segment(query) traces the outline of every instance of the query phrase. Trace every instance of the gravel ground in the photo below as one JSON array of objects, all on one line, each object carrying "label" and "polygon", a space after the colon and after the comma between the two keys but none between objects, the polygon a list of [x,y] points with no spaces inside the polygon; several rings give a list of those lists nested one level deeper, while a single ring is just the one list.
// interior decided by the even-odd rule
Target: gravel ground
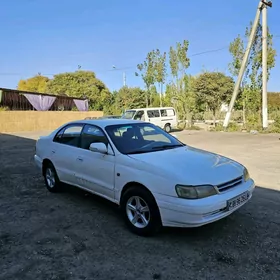
[{"label": "gravel ground", "polygon": [[[280,195],[277,178],[269,175],[276,172],[279,179],[279,156],[277,165],[275,156],[279,151],[280,142],[277,137],[278,148],[270,145],[277,141],[271,137],[245,137],[241,135],[229,136],[225,134],[189,133],[178,133],[179,138],[196,146],[213,150],[228,155],[232,154],[243,162],[252,156],[249,168],[258,175],[259,181],[263,178],[272,178],[265,188],[257,187],[252,200],[242,208],[227,218],[215,223],[197,229],[164,229],[158,236],[151,238],[141,238],[130,233],[125,227],[116,207],[102,199],[68,186],[63,193],[51,194],[45,189],[41,175],[33,165],[34,141],[38,135],[34,134],[0,135],[0,190],[0,280],[62,279],[98,279],[103,280],[116,279],[120,280],[131,279],[204,279],[266,279],[271,280],[280,278]],[[258,144],[263,142],[270,147],[272,160],[267,156],[267,166],[260,156],[258,161],[253,156],[254,152],[246,147],[252,147],[261,150]],[[238,149],[233,149],[233,145],[243,147],[242,154],[238,156]],[[260,170],[261,162],[264,167]],[[229,147],[228,153],[225,147]]]}]

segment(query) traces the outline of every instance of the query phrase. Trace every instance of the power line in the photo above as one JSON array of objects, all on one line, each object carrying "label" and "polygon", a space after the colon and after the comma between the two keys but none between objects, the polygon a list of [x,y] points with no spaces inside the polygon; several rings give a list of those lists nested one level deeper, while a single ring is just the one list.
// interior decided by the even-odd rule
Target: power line
[{"label": "power line", "polygon": [[[214,53],[222,51],[229,48],[230,45],[225,46],[220,48],[208,50],[196,53],[189,55],[189,57],[193,57],[202,55],[210,53]],[[95,71],[98,72],[111,72],[127,70],[135,69],[135,66],[130,66],[132,67],[124,67],[115,69],[111,69],[102,71]],[[26,74],[20,73],[8,73],[10,72],[4,73],[6,72],[2,73],[0,71],[0,76],[26,76]],[[53,76],[59,74],[57,73],[41,73],[41,75],[46,76]],[[273,38],[280,38],[280,35],[274,35]],[[245,52],[247,49],[244,50],[244,51]]]}]

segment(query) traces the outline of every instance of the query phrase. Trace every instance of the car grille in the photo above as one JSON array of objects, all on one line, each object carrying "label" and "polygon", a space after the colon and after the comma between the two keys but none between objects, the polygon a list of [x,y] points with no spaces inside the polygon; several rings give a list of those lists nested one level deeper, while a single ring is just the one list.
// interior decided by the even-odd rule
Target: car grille
[{"label": "car grille", "polygon": [[219,191],[219,192],[223,192],[228,190],[242,183],[243,177],[241,176],[225,183],[218,185],[217,186],[217,187]]}]

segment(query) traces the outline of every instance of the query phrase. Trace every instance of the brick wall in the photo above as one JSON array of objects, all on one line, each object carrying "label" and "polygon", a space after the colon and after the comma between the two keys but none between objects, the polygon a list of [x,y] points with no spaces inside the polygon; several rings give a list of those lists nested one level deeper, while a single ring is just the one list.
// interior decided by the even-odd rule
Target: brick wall
[{"label": "brick wall", "polygon": [[87,112],[71,111],[46,111],[42,112],[36,111],[0,111],[0,132],[11,132],[34,131],[53,130],[57,128],[63,124],[70,121],[79,120],[83,119],[87,117],[98,117],[103,116],[103,111],[91,111]]}]

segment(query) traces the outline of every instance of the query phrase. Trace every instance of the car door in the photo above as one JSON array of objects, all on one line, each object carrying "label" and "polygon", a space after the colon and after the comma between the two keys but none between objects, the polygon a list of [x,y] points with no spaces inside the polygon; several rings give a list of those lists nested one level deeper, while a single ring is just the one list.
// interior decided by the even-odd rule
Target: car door
[{"label": "car door", "polygon": [[58,132],[54,138],[51,148],[50,160],[52,161],[57,172],[59,179],[64,182],[70,184],[75,184],[74,167],[79,149],[79,145],[81,132],[84,124],[70,124],[63,128]]},{"label": "car door", "polygon": [[[100,195],[112,200],[114,199],[115,169],[115,158],[113,150],[109,142],[107,137],[101,128],[93,125],[86,124],[83,129],[81,134],[80,149],[78,154],[76,158],[75,169],[75,179],[78,185]],[[89,150],[90,144],[95,143],[100,143],[100,142],[105,144],[108,149],[108,154],[103,154],[95,152]]]}]

